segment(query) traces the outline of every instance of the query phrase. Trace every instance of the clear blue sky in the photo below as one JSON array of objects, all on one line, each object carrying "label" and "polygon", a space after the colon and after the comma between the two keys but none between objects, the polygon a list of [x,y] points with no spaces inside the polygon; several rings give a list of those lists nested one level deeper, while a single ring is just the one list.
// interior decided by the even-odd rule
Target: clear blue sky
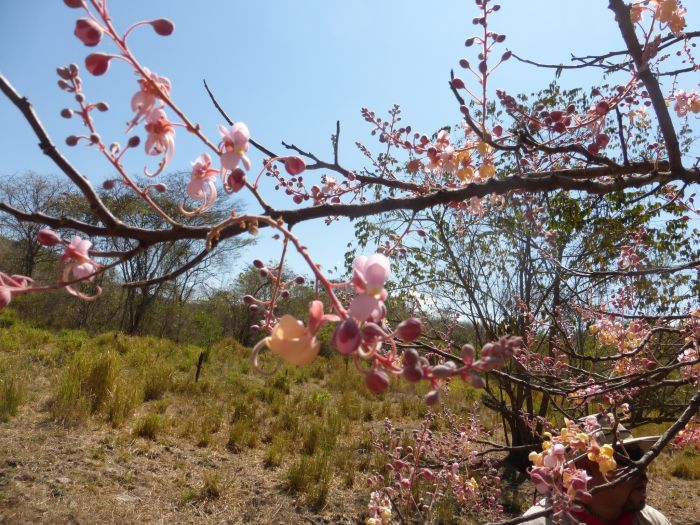
[{"label": "clear blue sky", "polygon": [[[232,118],[246,122],[256,140],[280,153],[282,139],[331,159],[330,138],[337,120],[341,121],[340,160],[349,169],[359,169],[364,163],[354,144],[357,140],[376,147],[359,112],[363,105],[382,113],[396,102],[402,106],[404,123],[428,133],[460,119],[458,107],[447,86],[450,71],[463,56],[475,61],[473,49],[464,49],[463,41],[477,31],[471,20],[478,13],[472,0],[441,0],[432,4],[410,0],[356,0],[349,2],[326,0],[246,2],[235,0],[182,1],[164,0],[111,0],[114,25],[123,30],[136,20],[165,17],[175,21],[175,34],[166,38],[158,37],[146,26],[132,35],[131,46],[144,65],[173,81],[172,97],[216,141],[216,125],[221,121],[201,85],[205,77]],[[82,11],[66,8],[61,0],[0,0],[0,71],[32,101],[54,141],[61,144],[67,135],[81,131],[76,121],[64,121],[57,113],[71,101],[56,85],[55,67],[73,62],[82,65],[88,50],[72,34],[75,21]],[[611,14],[606,8],[608,0],[503,0],[501,11],[493,16],[490,29],[508,35],[504,46],[520,55],[548,62],[566,61],[571,54],[590,54],[623,47]],[[36,149],[36,139],[13,105],[3,98],[0,103],[0,176],[30,170],[45,174],[58,174],[58,170]],[[133,75],[124,64],[115,61],[107,75],[97,78],[84,74],[85,90],[91,100],[107,100],[113,110],[97,118],[104,141],[124,141],[124,124],[130,117],[129,102],[137,87]],[[346,245],[352,238],[352,229],[344,222],[329,228],[319,224],[297,227],[314,257],[328,267],[341,264]],[[493,79],[492,88],[504,88],[514,93],[535,91],[551,81],[554,74],[520,66],[514,60]],[[114,174],[99,156],[87,147],[63,148],[73,163],[95,184]],[[204,149],[180,129],[172,170],[189,170],[189,163]],[[568,87],[592,85],[597,80],[589,74],[565,74],[560,81]],[[277,248],[264,235],[257,253],[247,253],[245,260],[274,257]],[[270,188],[265,190],[270,201],[281,207],[291,207]],[[137,156],[128,168],[138,173],[143,167],[145,156]],[[692,5],[687,19],[691,28],[699,16]],[[321,176],[320,172],[306,173],[307,180]],[[252,155],[257,167],[262,156]],[[249,200],[248,211],[258,211]],[[98,49],[112,51],[110,46],[101,45]],[[302,270],[297,258],[291,264]]]}]

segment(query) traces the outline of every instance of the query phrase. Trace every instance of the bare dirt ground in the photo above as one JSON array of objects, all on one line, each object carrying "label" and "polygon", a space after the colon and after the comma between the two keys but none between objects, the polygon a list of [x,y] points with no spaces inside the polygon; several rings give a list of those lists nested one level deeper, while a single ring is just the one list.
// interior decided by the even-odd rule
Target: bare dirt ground
[{"label": "bare dirt ground", "polygon": [[[155,442],[133,437],[127,432],[103,425],[68,428],[50,422],[41,407],[46,400],[38,398],[25,404],[19,416],[0,426],[0,523],[62,523],[85,524],[100,523],[123,524],[131,523],[264,524],[280,523],[341,524],[361,523],[361,516],[366,504],[366,495],[363,490],[332,490],[325,508],[313,514],[291,494],[286,493],[279,470],[263,468],[262,451],[255,449],[233,454],[224,449],[224,436],[212,446],[203,449],[168,436]],[[675,525],[700,524],[700,481],[681,480],[669,476],[652,478],[649,491],[649,503],[663,511]],[[207,480],[216,479],[214,494]]]},{"label": "bare dirt ground", "polygon": [[[219,523],[223,524],[264,523],[356,523],[359,510],[366,504],[363,491],[350,492],[332,491],[325,509],[312,515],[287,493],[276,471],[264,468],[261,450],[248,450],[236,455],[226,451],[223,445],[200,448],[168,438],[153,442],[102,426],[97,427],[65,428],[48,421],[41,411],[25,406],[18,418],[0,426],[0,523],[72,523],[79,524],[102,523]],[[213,493],[206,480],[214,479],[219,494]]]}]

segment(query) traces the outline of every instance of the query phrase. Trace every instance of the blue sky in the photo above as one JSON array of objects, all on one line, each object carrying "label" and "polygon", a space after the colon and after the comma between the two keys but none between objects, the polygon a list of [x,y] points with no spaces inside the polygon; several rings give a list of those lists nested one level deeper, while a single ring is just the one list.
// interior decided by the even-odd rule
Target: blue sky
[{"label": "blue sky", "polygon": [[[144,65],[173,81],[172,97],[216,141],[219,118],[201,85],[205,77],[230,116],[247,124],[256,140],[280,153],[283,139],[330,160],[330,137],[337,119],[341,121],[340,160],[349,169],[359,169],[364,163],[355,146],[355,140],[377,147],[359,113],[364,105],[380,114],[396,103],[402,106],[404,123],[428,133],[459,120],[459,109],[447,86],[450,71],[463,56],[474,61],[474,52],[464,48],[464,40],[477,31],[471,21],[478,13],[472,0],[441,0],[431,5],[413,0],[358,0],[347,2],[324,0],[251,2],[215,0],[196,2],[164,0],[111,0],[114,25],[123,30],[137,20],[165,17],[175,21],[176,31],[168,38],[157,37],[147,26],[134,33],[130,46]],[[73,62],[81,65],[88,51],[72,34],[80,10],[69,9],[59,0],[0,0],[0,70],[21,93],[31,99],[54,141],[61,144],[67,135],[80,131],[77,122],[59,118],[59,111],[70,103],[69,97],[56,87],[55,67]],[[520,55],[546,62],[565,62],[571,54],[592,54],[622,47],[606,0],[503,0],[501,11],[493,16],[490,29],[508,35],[504,46]],[[36,139],[17,111],[4,97],[0,102],[0,176],[31,170],[47,175],[59,172],[36,148]],[[104,141],[124,141],[124,124],[130,117],[129,102],[137,87],[133,75],[123,63],[113,63],[108,75],[97,78],[84,74],[85,90],[91,100],[106,100],[112,109],[97,120]],[[352,240],[352,229],[344,222],[328,228],[319,223],[296,227],[315,258],[327,268],[340,264],[348,242]],[[525,67],[512,61],[493,78],[491,88],[503,88],[513,93],[534,91],[551,82],[554,74]],[[96,185],[113,174],[96,152],[84,147],[63,149],[73,163]],[[186,170],[203,148],[180,129],[172,170]],[[279,249],[264,233],[258,248],[246,254],[244,264],[256,257],[273,258]],[[593,85],[597,79],[589,73],[566,74],[560,79],[566,87]],[[293,205],[270,187],[263,190],[272,203],[284,208]],[[137,155],[127,167],[135,173],[143,169],[145,156]],[[687,19],[691,28],[698,15],[691,9]],[[307,181],[320,177],[320,172],[306,173]],[[292,257],[292,265],[303,270],[299,258]],[[248,199],[248,211],[257,211]],[[252,156],[259,167],[261,155]]]}]

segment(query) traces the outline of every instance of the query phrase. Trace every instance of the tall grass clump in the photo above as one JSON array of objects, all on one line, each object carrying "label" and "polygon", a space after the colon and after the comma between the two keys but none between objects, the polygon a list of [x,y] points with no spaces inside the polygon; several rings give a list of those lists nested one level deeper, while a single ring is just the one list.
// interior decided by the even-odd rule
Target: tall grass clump
[{"label": "tall grass clump", "polygon": [[24,399],[24,385],[18,374],[12,370],[7,369],[0,372],[0,422],[5,422],[18,414],[19,407]]},{"label": "tall grass clump", "polygon": [[109,407],[110,402],[114,399],[121,367],[118,356],[113,352],[94,353],[81,351],[73,355],[70,361],[58,380],[50,405],[50,413],[54,419],[65,424],[78,424],[84,422],[88,416]]}]

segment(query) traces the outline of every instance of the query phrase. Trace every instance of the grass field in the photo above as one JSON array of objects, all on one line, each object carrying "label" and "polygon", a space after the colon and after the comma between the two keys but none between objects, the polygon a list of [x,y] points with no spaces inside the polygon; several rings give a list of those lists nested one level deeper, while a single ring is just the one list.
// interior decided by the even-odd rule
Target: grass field
[{"label": "grass field", "polygon": [[[371,446],[370,430],[380,431],[385,417],[407,431],[417,426],[428,410],[421,398],[426,388],[396,383],[381,397],[369,393],[354,366],[340,357],[320,358],[307,368],[285,368],[270,378],[251,373],[247,349],[228,339],[207,350],[154,338],[129,337],[112,333],[91,337],[80,331],[51,332],[33,328],[7,316],[0,319],[0,523],[360,523],[366,512],[369,490],[366,480],[371,473],[384,467],[385,458]],[[700,456],[687,452],[661,458],[652,470],[651,501],[674,518],[674,523],[690,523],[700,514]],[[480,393],[454,381],[444,403],[457,414],[470,411]],[[442,523],[477,523],[453,506],[440,512]],[[519,495],[512,503],[513,511],[526,508],[527,498]],[[195,382],[196,364],[202,351],[206,355],[199,380]],[[498,426],[494,417],[485,417],[486,425]],[[437,418],[434,431],[442,431]]]}]

